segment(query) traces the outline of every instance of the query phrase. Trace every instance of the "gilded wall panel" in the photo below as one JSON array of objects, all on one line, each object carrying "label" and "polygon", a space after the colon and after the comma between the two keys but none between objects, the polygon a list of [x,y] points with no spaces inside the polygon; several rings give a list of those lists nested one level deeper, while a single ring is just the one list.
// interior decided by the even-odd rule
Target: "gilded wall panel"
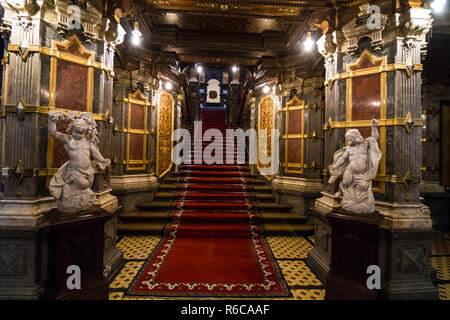
[{"label": "gilded wall panel", "polygon": [[158,177],[162,176],[170,170],[172,166],[172,150],[173,144],[172,139],[172,135],[174,123],[174,101],[172,95],[168,93],[163,91],[160,95],[159,102],[158,122],[157,137],[157,155],[156,172]]},{"label": "gilded wall panel", "polygon": [[260,159],[259,150],[260,138],[261,130],[266,130],[267,134],[267,156],[273,159],[272,151],[271,138],[275,124],[274,100],[272,96],[267,96],[262,98],[259,104],[258,115],[258,161],[257,165],[258,169],[265,168],[269,168],[272,163],[266,164],[261,163]]}]

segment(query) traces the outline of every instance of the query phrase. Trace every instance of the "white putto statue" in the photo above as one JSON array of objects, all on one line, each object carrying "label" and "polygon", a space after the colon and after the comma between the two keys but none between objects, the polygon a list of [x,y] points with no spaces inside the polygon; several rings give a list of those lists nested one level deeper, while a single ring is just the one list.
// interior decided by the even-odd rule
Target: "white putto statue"
[{"label": "white putto statue", "polygon": [[[57,206],[59,211],[65,213],[77,213],[89,210],[93,207],[96,199],[95,193],[90,189],[93,183],[95,170],[93,164],[100,169],[105,169],[110,163],[110,159],[104,159],[98,149],[98,135],[96,123],[91,114],[87,112],[82,113],[78,118],[74,113],[69,113],[66,117],[62,111],[52,111],[48,113],[48,131],[50,135],[64,143],[64,147],[69,157],[69,161],[62,165],[52,178],[49,186],[50,194],[57,199]],[[57,131],[56,124],[60,120],[72,120],[69,124],[66,135]],[[90,155],[94,160],[91,164]]]},{"label": "white putto statue", "polygon": [[372,136],[364,139],[358,129],[352,129],[347,132],[345,136],[348,142],[348,146],[336,151],[334,155],[334,161],[330,169],[331,176],[328,183],[332,183],[342,176],[342,180],[339,186],[339,190],[335,196],[342,196],[342,200],[341,205],[344,210],[363,215],[369,215],[375,211],[375,202],[372,190],[372,181],[376,176],[380,160],[382,155],[377,142],[379,136],[377,128],[378,121],[374,119],[372,122]]}]

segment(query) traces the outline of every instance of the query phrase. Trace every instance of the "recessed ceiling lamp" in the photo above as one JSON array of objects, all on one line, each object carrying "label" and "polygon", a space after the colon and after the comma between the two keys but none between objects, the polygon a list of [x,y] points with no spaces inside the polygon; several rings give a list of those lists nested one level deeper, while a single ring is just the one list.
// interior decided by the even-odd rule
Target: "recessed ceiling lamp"
[{"label": "recessed ceiling lamp", "polygon": [[168,82],[165,83],[165,87],[167,90],[171,90],[173,86],[172,87],[172,83]]},{"label": "recessed ceiling lamp", "polygon": [[232,70],[233,72],[237,72],[239,69],[239,67],[235,65],[233,67],[232,65]]},{"label": "recessed ceiling lamp", "polygon": [[269,93],[270,89],[266,84],[263,88],[263,92],[265,93]]},{"label": "recessed ceiling lamp", "polygon": [[442,12],[446,3],[446,0],[434,0],[431,4],[430,6],[433,10],[434,12],[438,13]]},{"label": "recessed ceiling lamp", "polygon": [[134,23],[134,30],[132,32],[132,41],[133,45],[137,46],[139,45],[141,40],[142,34],[139,30],[139,23],[140,22],[136,21]]},{"label": "recessed ceiling lamp", "polygon": [[312,51],[311,50],[313,47],[315,43],[312,39],[311,36],[311,32],[309,32],[308,31],[307,36],[304,42],[303,43],[304,48],[308,51]]}]

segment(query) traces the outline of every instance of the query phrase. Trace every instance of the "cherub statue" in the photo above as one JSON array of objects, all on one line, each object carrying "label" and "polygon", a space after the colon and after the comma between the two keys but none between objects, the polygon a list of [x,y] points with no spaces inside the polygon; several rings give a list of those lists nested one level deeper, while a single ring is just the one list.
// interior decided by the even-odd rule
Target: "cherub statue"
[{"label": "cherub statue", "polygon": [[375,211],[375,202],[372,190],[372,181],[376,176],[380,160],[382,155],[377,142],[379,136],[377,128],[378,120],[372,119],[372,136],[364,139],[358,129],[352,129],[347,132],[345,136],[348,142],[348,146],[336,151],[334,155],[334,161],[330,168],[331,176],[328,183],[334,183],[338,178],[342,176],[342,180],[339,186],[339,190],[335,196],[342,196],[342,200],[341,205],[344,210],[355,213],[368,215]]},{"label": "cherub statue", "polygon": [[[98,149],[98,135],[96,123],[91,114],[87,112],[82,113],[78,118],[74,113],[69,113],[66,117],[62,111],[51,111],[48,115],[48,131],[50,135],[64,143],[64,147],[69,157],[69,161],[62,165],[52,178],[49,186],[50,194],[57,199],[57,206],[59,211],[65,213],[76,213],[89,210],[93,207],[96,199],[95,193],[90,189],[93,183],[94,177],[94,165],[101,169],[105,169],[110,163],[110,159],[104,159]],[[72,120],[69,124],[66,134],[58,132],[56,126],[56,122],[63,119]],[[94,159],[91,164],[90,156]]]}]

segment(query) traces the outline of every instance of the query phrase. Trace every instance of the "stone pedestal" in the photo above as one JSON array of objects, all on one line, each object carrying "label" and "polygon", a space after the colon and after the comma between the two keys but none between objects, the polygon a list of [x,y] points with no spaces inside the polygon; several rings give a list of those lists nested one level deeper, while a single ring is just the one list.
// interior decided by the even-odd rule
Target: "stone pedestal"
[{"label": "stone pedestal", "polygon": [[294,206],[292,212],[304,216],[308,215],[308,209],[314,205],[314,200],[318,197],[323,186],[320,180],[316,180],[284,176],[276,176],[274,180],[272,180],[271,184],[276,196],[277,203],[284,204],[288,204]]},{"label": "stone pedestal", "polygon": [[315,271],[319,278],[323,283],[326,283],[330,273],[331,247],[331,228],[325,214],[318,210],[312,207],[311,212],[314,218],[315,236],[315,240],[313,249],[308,253],[307,262],[310,267]]},{"label": "stone pedestal", "polygon": [[123,265],[123,252],[119,250],[116,246],[117,232],[117,226],[120,213],[124,210],[122,206],[111,212],[112,216],[110,219],[105,222],[104,233],[105,231],[104,268],[104,275],[108,283],[112,281],[114,276],[119,272]]},{"label": "stone pedestal", "polygon": [[331,273],[326,285],[326,294],[325,299],[332,300],[341,299],[348,300],[371,300],[376,299],[377,295],[374,291],[367,288],[367,268],[372,265],[378,265],[378,226],[383,217],[376,212],[373,216],[357,216],[344,210],[336,209],[326,215],[332,230],[332,236]]},{"label": "stone pedestal", "polygon": [[433,269],[430,264],[431,242],[436,235],[431,229],[415,229],[403,229],[399,230],[385,229],[380,230],[379,262],[382,274],[382,286],[385,298],[392,300],[435,299],[439,298],[437,288],[433,285],[432,280]]},{"label": "stone pedestal", "polygon": [[136,203],[153,202],[153,194],[159,185],[156,177],[152,174],[139,174],[133,175],[129,175],[117,176],[111,176],[111,186],[113,189],[113,194],[119,198],[124,212],[129,212],[135,210]]},{"label": "stone pedestal", "polygon": [[35,227],[12,227],[4,226],[0,227],[0,300],[11,299],[17,300],[22,299],[39,299],[44,296],[46,283],[48,275],[48,265],[47,261],[48,253],[48,247],[47,238],[49,226],[46,222]]},{"label": "stone pedestal", "polygon": [[[104,274],[105,222],[111,218],[112,214],[102,209],[95,208],[90,211],[79,216],[67,216],[58,212],[57,210],[52,210],[48,216],[51,227],[51,231],[49,239],[49,272],[50,276],[48,290],[48,298],[53,299],[104,299],[108,299],[108,286]],[[74,272],[67,274],[68,266],[79,266],[81,273],[81,289],[68,289],[67,280]]]}]

